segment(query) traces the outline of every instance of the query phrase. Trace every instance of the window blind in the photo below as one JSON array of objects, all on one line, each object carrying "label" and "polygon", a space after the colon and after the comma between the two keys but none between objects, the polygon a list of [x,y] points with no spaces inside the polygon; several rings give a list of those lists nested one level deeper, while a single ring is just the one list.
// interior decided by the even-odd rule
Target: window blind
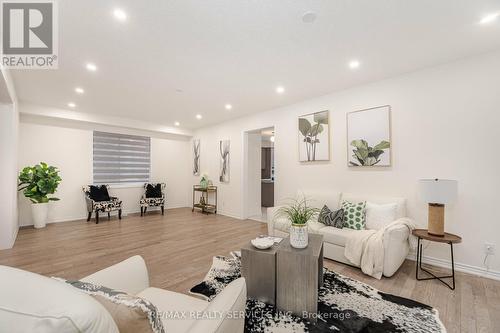
[{"label": "window blind", "polygon": [[134,183],[141,183],[148,182],[150,178],[151,163],[150,152],[150,138],[146,137],[93,131],[93,179],[95,184],[111,184]]}]

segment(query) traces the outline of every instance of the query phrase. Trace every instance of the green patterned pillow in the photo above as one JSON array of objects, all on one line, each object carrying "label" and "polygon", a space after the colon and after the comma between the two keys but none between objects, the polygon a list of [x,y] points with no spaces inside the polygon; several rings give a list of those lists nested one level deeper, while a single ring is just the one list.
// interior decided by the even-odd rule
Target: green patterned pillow
[{"label": "green patterned pillow", "polygon": [[343,227],[357,230],[361,230],[365,229],[366,215],[366,202],[354,203],[347,201],[342,201],[342,209],[344,210],[344,214]]}]

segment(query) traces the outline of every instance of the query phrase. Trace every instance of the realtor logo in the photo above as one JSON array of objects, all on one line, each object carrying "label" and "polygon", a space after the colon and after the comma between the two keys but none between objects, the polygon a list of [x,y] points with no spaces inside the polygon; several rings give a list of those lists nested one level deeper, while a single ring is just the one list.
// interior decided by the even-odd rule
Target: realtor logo
[{"label": "realtor logo", "polygon": [[1,7],[2,29],[2,57],[1,62],[4,67],[20,69],[57,69],[57,19],[56,2],[52,0],[23,2],[22,1],[2,1]]}]

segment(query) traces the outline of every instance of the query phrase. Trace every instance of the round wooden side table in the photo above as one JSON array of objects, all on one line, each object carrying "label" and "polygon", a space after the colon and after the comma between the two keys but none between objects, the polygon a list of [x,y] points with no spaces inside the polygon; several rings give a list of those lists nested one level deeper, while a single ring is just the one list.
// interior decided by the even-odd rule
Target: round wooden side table
[{"label": "round wooden side table", "polygon": [[[451,290],[455,290],[455,278],[454,259],[453,244],[461,243],[462,239],[461,237],[453,234],[447,233],[443,236],[438,236],[429,234],[427,229],[416,229],[411,232],[418,239],[416,259],[416,278],[418,281],[427,280],[437,279],[438,280],[450,288]],[[421,240],[424,240],[441,243],[445,243],[450,245],[451,259],[451,270],[452,274],[445,276],[436,276],[431,272],[422,267],[422,255],[423,251],[422,244]],[[432,276],[424,278],[419,277],[419,270],[420,270]],[[452,278],[452,286],[442,279]]]}]

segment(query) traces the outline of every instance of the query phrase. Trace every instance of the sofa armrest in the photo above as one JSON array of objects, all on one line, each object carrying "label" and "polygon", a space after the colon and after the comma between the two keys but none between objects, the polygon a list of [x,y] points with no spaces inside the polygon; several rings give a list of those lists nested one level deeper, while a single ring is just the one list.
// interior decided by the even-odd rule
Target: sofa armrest
[{"label": "sofa armrest", "polygon": [[274,206],[276,207],[271,207],[267,208],[267,219],[268,235],[273,236],[274,236],[274,223],[276,216],[277,211],[280,209],[280,206]]},{"label": "sofa armrest", "polygon": [[147,268],[144,259],[140,256],[133,256],[121,262],[97,272],[82,279],[81,281],[104,286],[134,295],[149,287],[149,277]]},{"label": "sofa armrest", "polygon": [[383,275],[390,278],[398,269],[407,257],[410,248],[409,244],[410,230],[406,225],[396,225],[384,231],[384,264]]}]

